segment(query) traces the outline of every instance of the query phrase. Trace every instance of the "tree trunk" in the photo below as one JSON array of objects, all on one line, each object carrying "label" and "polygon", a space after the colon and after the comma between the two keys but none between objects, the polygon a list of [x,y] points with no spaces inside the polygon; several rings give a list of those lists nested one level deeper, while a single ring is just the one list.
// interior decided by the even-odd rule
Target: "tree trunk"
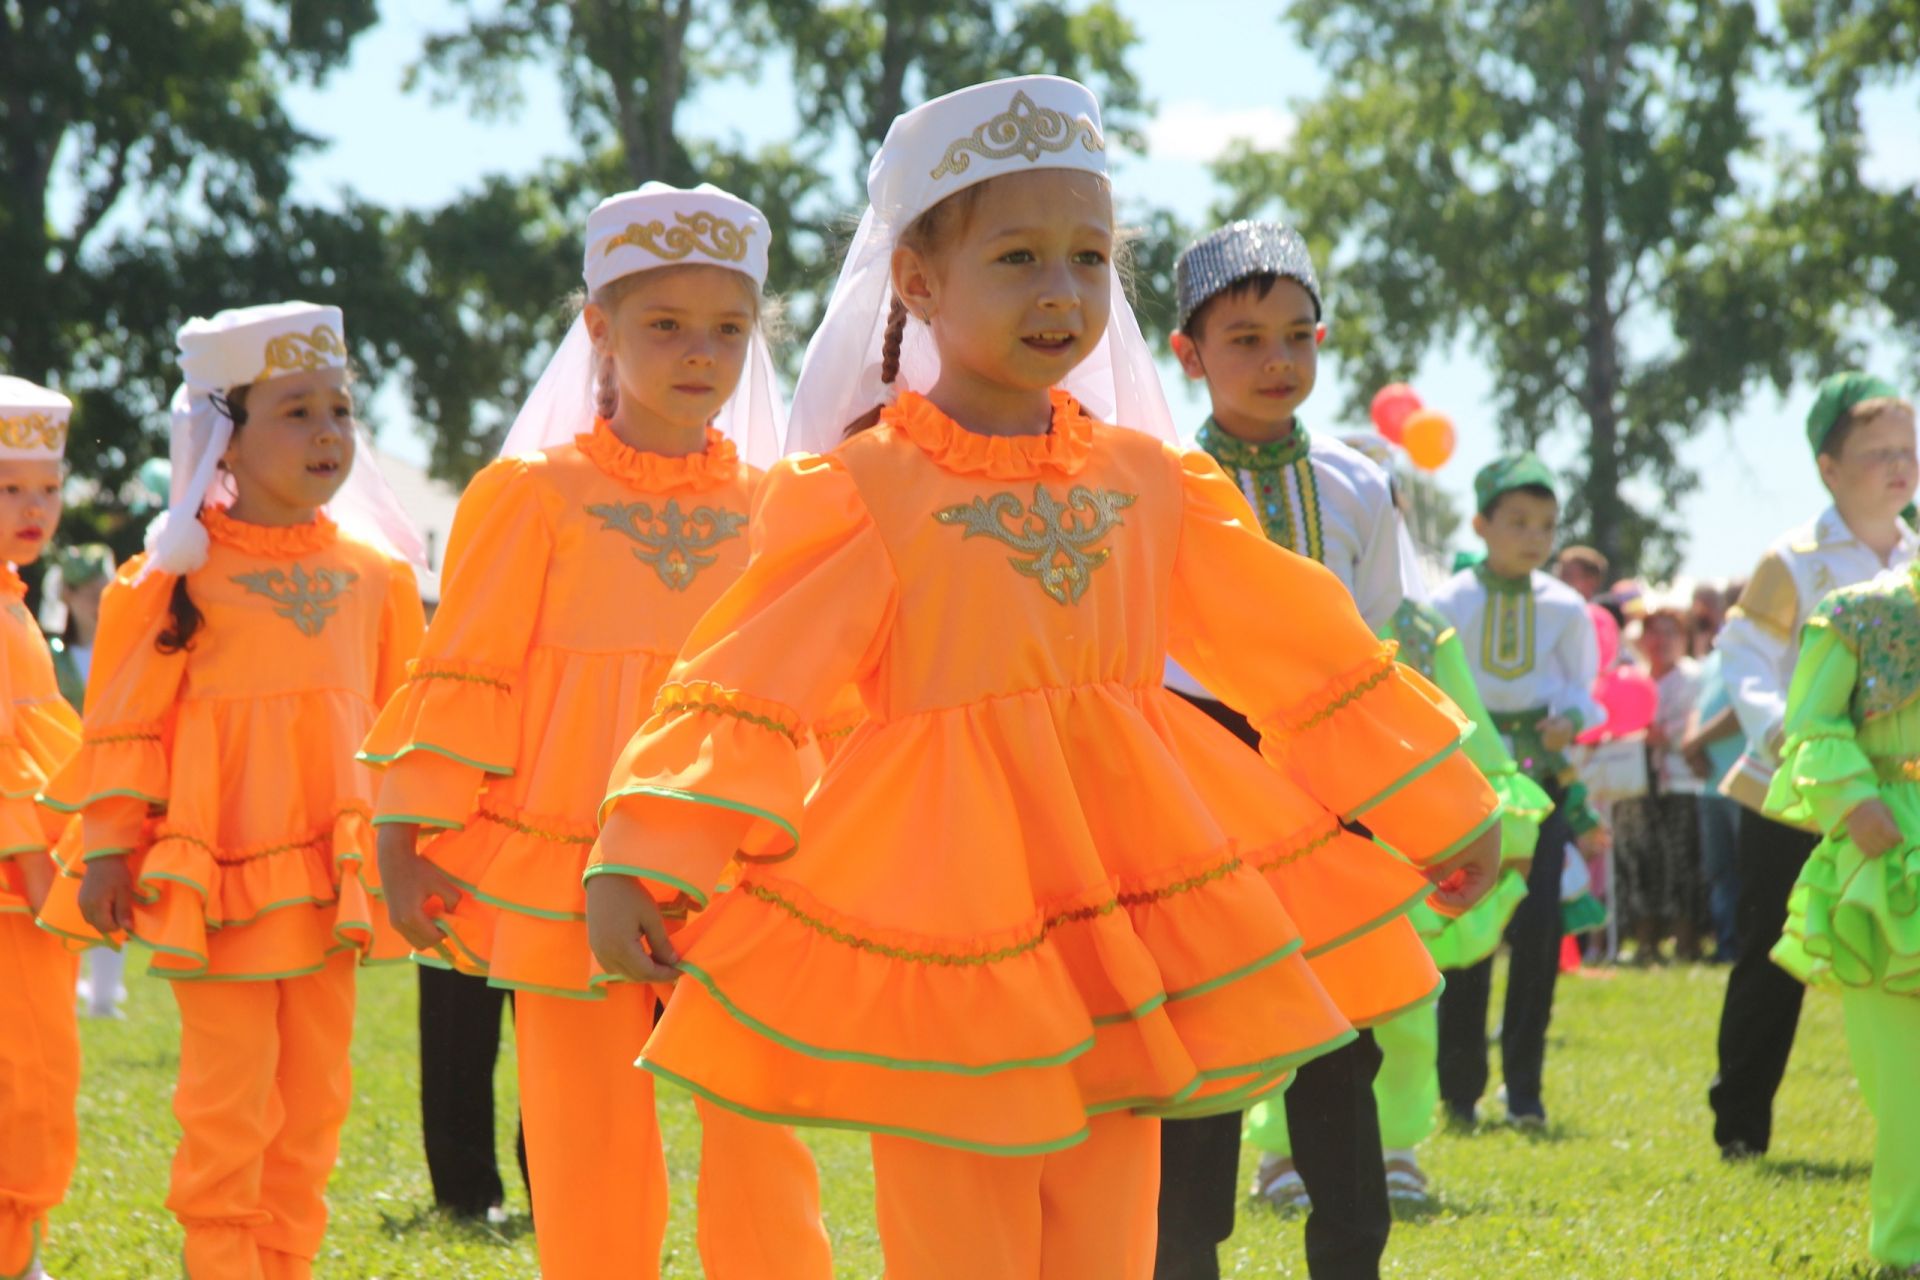
[{"label": "tree trunk", "polygon": [[1584,0],[1581,7],[1588,40],[1581,64],[1582,95],[1579,107],[1578,140],[1581,173],[1580,220],[1584,254],[1585,321],[1582,338],[1586,356],[1586,378],[1579,397],[1590,421],[1589,460],[1586,487],[1592,545],[1617,565],[1621,562],[1624,507],[1620,492],[1622,461],[1617,401],[1619,366],[1617,319],[1611,300],[1615,263],[1610,237],[1610,161],[1606,122],[1614,81],[1609,55],[1613,40],[1604,0]]}]

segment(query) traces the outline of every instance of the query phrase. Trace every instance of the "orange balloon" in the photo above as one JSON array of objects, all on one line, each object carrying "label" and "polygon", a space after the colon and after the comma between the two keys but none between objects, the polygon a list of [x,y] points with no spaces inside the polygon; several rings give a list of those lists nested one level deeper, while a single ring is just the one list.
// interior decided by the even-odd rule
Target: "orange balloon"
[{"label": "orange balloon", "polygon": [[1402,444],[1415,466],[1426,472],[1436,471],[1452,457],[1457,443],[1453,423],[1447,415],[1437,410],[1423,408],[1408,416],[1404,423]]}]

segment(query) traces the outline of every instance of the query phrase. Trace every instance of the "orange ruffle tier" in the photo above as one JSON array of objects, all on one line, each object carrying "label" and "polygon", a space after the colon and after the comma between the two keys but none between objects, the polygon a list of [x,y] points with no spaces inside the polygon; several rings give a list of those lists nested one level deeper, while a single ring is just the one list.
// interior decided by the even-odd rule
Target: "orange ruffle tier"
[{"label": "orange ruffle tier", "polygon": [[[370,774],[330,744],[353,740],[371,713],[363,699],[343,691],[318,690],[276,699],[181,702],[168,743],[160,725],[109,726],[95,731],[47,788],[44,803],[71,814],[120,796],[155,809],[130,849],[85,848],[77,830],[55,851],[62,870],[42,914],[42,924],[83,947],[104,940],[79,915],[77,895],[84,859],[126,853],[137,891],[131,939],[154,950],[153,971],[168,978],[260,979],[315,972],[337,951],[353,949],[367,963],[403,959],[408,948],[386,922],[373,851]],[[253,759],[272,766],[271,778],[249,785],[247,763]],[[261,751],[269,742],[301,757],[295,761]]]},{"label": "orange ruffle tier", "polygon": [[[1029,692],[864,727],[806,813],[805,842],[785,867],[751,867],[688,927],[680,950],[695,956],[647,1053],[646,1066],[755,1116],[837,1123],[992,1151],[1042,1150],[1077,1141],[1088,1115],[1123,1106],[1166,1116],[1235,1110],[1362,1026],[1435,997],[1441,981],[1404,912],[1431,889],[1406,859],[1351,832],[1261,760],[1163,689],[1100,685]],[[674,826],[716,806],[735,814],[744,841],[755,818],[795,838],[800,717],[775,703],[697,683],[664,688],[644,741],[648,771],[608,799],[604,843],[648,849],[649,868],[595,867],[593,874],[625,870],[703,902],[711,886],[671,871]],[[1350,793],[1362,808],[1458,740],[1458,724],[1392,666],[1341,715],[1339,748],[1376,766]],[[809,860],[809,851],[853,844],[897,858]],[[1406,714],[1426,731],[1418,742],[1383,727],[1389,715]],[[883,919],[941,921],[941,933],[885,928]],[[1462,840],[1487,822],[1483,807],[1457,816]],[[1294,750],[1311,750],[1316,723],[1295,730]],[[1454,816],[1431,813],[1436,843]]]}]

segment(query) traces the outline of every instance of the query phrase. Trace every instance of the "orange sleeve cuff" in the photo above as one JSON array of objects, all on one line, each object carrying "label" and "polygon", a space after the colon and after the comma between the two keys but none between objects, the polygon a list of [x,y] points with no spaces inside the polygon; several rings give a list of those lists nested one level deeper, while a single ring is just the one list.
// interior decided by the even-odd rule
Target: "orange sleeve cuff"
[{"label": "orange sleeve cuff", "polygon": [[382,773],[375,809],[375,824],[411,823],[442,828],[462,828],[476,808],[485,774],[479,768],[426,749],[415,749],[387,766]]},{"label": "orange sleeve cuff", "polygon": [[96,800],[86,807],[82,820],[84,857],[88,859],[133,853],[138,848],[149,807],[143,798],[129,796],[109,796]]}]

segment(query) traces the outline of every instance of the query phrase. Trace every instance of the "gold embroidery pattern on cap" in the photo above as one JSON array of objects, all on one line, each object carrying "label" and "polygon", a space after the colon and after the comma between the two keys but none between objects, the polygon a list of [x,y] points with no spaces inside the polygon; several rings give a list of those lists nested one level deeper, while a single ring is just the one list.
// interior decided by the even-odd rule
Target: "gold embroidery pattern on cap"
[{"label": "gold embroidery pattern on cap", "polygon": [[349,571],[318,568],[310,571],[296,563],[288,574],[278,569],[236,575],[230,580],[272,601],[275,614],[290,620],[303,635],[315,638],[321,634],[327,621],[336,613],[347,588],[357,580],[357,574]]},{"label": "gold embroidery pattern on cap", "polygon": [[279,335],[268,342],[265,351],[265,366],[253,381],[261,381],[272,377],[330,367],[345,366],[346,349],[341,335],[329,325],[318,325],[308,334],[292,333]]},{"label": "gold embroidery pattern on cap", "polygon": [[604,257],[624,245],[633,245],[667,261],[678,261],[698,252],[720,261],[737,262],[745,258],[750,240],[756,229],[751,223],[743,227],[712,213],[675,214],[676,226],[669,228],[659,221],[629,224],[626,229],[608,240],[601,251]]},{"label": "gold embroidery pattern on cap", "polygon": [[1104,142],[1088,120],[1035,104],[1022,90],[1015,94],[1009,109],[976,128],[970,136],[954,141],[929,176],[935,179],[963,173],[970,167],[973,153],[987,160],[999,160],[1022,156],[1033,162],[1044,152],[1065,152],[1077,138],[1088,152],[1104,151]]},{"label": "gold embroidery pattern on cap", "polygon": [[12,449],[42,448],[57,453],[63,448],[68,429],[66,421],[43,412],[0,418],[0,445]]},{"label": "gold embroidery pattern on cap", "polygon": [[1013,494],[1003,492],[935,512],[937,522],[963,527],[963,537],[989,536],[1028,556],[1011,556],[1008,561],[1018,572],[1034,579],[1049,597],[1062,604],[1077,604],[1087,589],[1093,571],[1110,559],[1111,550],[1094,546],[1115,527],[1125,524],[1118,513],[1135,502],[1138,495],[1077,485],[1070,490],[1064,505],[1041,485],[1036,485],[1030,509]]},{"label": "gold embroidery pattern on cap", "polygon": [[602,529],[618,532],[638,544],[632,551],[636,558],[653,566],[662,583],[673,591],[685,591],[702,570],[718,562],[717,554],[705,554],[720,543],[738,536],[746,521],[746,515],[724,508],[701,506],[684,513],[674,498],[656,513],[650,502],[597,504],[586,506],[587,513],[602,520]]}]

